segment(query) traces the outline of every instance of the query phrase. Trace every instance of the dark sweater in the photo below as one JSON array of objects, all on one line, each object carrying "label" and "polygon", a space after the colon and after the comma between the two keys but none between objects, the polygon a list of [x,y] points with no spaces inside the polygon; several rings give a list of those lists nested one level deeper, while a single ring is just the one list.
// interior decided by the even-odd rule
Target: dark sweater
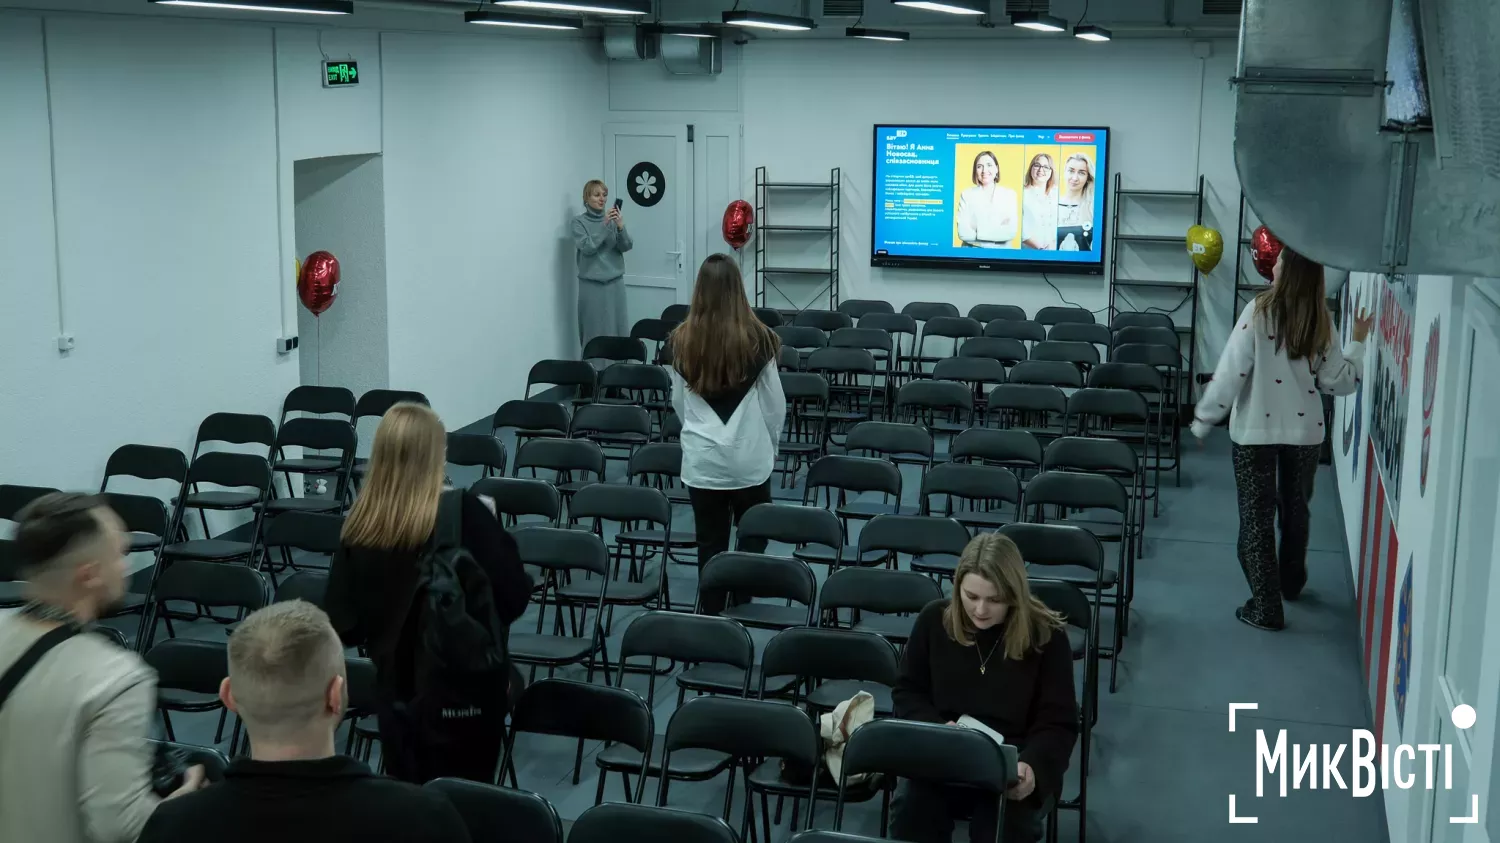
[{"label": "dark sweater", "polygon": [[[412,698],[415,679],[416,624],[399,625],[416,593],[419,551],[346,546],[332,559],[326,601],[327,613],[346,646],[365,646],[376,668],[378,689],[387,700],[405,701]],[[477,495],[462,490],[461,541],[484,570],[492,586],[499,620],[508,626],[525,613],[533,585],[522,564],[516,542]]]},{"label": "dark sweater", "polygon": [[893,692],[894,714],[902,719],[946,723],[968,714],[1003,735],[1007,744],[1017,747],[1019,760],[1033,767],[1037,793],[1055,796],[1060,793],[1062,777],[1069,763],[1079,726],[1071,650],[1065,630],[1056,630],[1049,641],[1020,660],[1007,659],[1000,643],[981,674],[980,661],[999,640],[1006,624],[977,632],[975,646],[963,647],[948,636],[941,617],[950,600],[941,598],[927,605],[917,618],[904,653],[901,676]]},{"label": "dark sweater", "polygon": [[241,757],[229,766],[224,780],[193,793],[162,802],[153,812],[137,843],[194,843],[210,839],[214,843],[353,843],[468,843],[470,836],[456,808],[442,795],[371,773],[364,764],[342,755],[314,761],[260,762]]}]

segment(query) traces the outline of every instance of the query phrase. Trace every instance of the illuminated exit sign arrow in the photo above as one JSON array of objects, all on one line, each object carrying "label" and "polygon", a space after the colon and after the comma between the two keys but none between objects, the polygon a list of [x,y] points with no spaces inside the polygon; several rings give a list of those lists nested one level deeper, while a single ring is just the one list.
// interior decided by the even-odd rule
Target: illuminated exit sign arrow
[{"label": "illuminated exit sign arrow", "polygon": [[358,84],[359,79],[357,61],[325,61],[324,87],[338,87]]}]

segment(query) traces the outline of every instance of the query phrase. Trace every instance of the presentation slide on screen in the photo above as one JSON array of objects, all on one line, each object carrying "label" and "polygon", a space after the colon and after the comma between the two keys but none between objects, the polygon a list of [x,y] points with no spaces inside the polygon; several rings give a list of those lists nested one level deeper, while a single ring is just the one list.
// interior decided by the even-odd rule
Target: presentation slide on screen
[{"label": "presentation slide on screen", "polygon": [[1107,129],[911,127],[876,126],[875,134],[873,258],[1050,262],[1085,265],[1102,263],[1103,239],[1099,232],[1104,213]]}]

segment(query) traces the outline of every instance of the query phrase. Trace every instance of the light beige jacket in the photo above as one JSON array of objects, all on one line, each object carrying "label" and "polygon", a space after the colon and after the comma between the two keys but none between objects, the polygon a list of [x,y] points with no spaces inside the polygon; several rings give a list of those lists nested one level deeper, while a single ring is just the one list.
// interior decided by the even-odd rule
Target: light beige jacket
[{"label": "light beige jacket", "polygon": [[[151,752],[147,740],[156,703],[156,676],[136,654],[124,650],[100,636],[84,633],[57,645],[32,668],[0,711],[0,841],[23,843],[128,843],[135,840],[158,802],[150,783]],[[0,673],[7,671],[45,630],[11,613],[0,613]]]}]

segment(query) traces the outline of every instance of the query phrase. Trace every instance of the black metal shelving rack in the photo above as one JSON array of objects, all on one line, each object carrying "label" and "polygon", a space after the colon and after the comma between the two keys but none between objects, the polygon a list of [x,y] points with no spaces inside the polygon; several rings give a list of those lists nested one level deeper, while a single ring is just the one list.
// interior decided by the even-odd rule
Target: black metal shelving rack
[{"label": "black metal shelving rack", "polygon": [[1231,327],[1238,318],[1244,306],[1250,298],[1266,288],[1267,282],[1258,275],[1248,276],[1244,273],[1247,265],[1253,268],[1253,260],[1250,256],[1251,236],[1260,223],[1253,217],[1253,210],[1248,207],[1245,195],[1242,191],[1240,195],[1236,240],[1235,277],[1236,291],[1234,311],[1231,315]]},{"label": "black metal shelving rack", "polygon": [[[1122,290],[1135,289],[1181,290],[1184,300],[1171,310],[1173,314],[1185,305],[1191,305],[1188,323],[1175,325],[1178,334],[1186,339],[1184,375],[1179,382],[1179,405],[1192,402],[1192,385],[1195,381],[1197,322],[1201,274],[1186,256],[1186,231],[1189,225],[1202,224],[1205,204],[1205,178],[1199,175],[1196,190],[1123,189],[1120,173],[1116,173],[1114,180],[1115,199],[1112,216],[1110,261],[1109,313],[1111,318],[1122,312],[1132,312],[1135,308],[1132,303],[1130,310],[1121,310],[1118,301],[1125,299]],[[1183,226],[1182,233],[1166,235],[1150,234],[1122,234],[1120,228],[1122,208],[1126,200],[1132,199],[1192,202],[1194,211],[1192,222]],[[1141,279],[1121,277],[1118,270],[1118,255],[1122,244],[1138,244],[1155,248],[1174,247],[1180,249],[1192,270],[1189,279]]]},{"label": "black metal shelving rack", "polygon": [[[800,276],[826,279],[826,285],[806,304],[798,308],[790,297],[781,293],[792,311],[809,309],[827,292],[828,310],[836,309],[839,302],[841,195],[841,172],[839,168],[831,169],[828,182],[778,182],[769,180],[765,166],[755,169],[755,247],[754,282],[756,306],[766,307],[767,288],[772,287],[781,292],[774,279],[778,276]],[[770,238],[766,235],[781,235],[805,237],[826,237],[828,242],[828,262],[826,267],[793,266],[768,263],[767,246]],[[828,211],[827,224],[779,224],[770,213],[772,194],[784,192],[826,192],[828,196]]]}]

